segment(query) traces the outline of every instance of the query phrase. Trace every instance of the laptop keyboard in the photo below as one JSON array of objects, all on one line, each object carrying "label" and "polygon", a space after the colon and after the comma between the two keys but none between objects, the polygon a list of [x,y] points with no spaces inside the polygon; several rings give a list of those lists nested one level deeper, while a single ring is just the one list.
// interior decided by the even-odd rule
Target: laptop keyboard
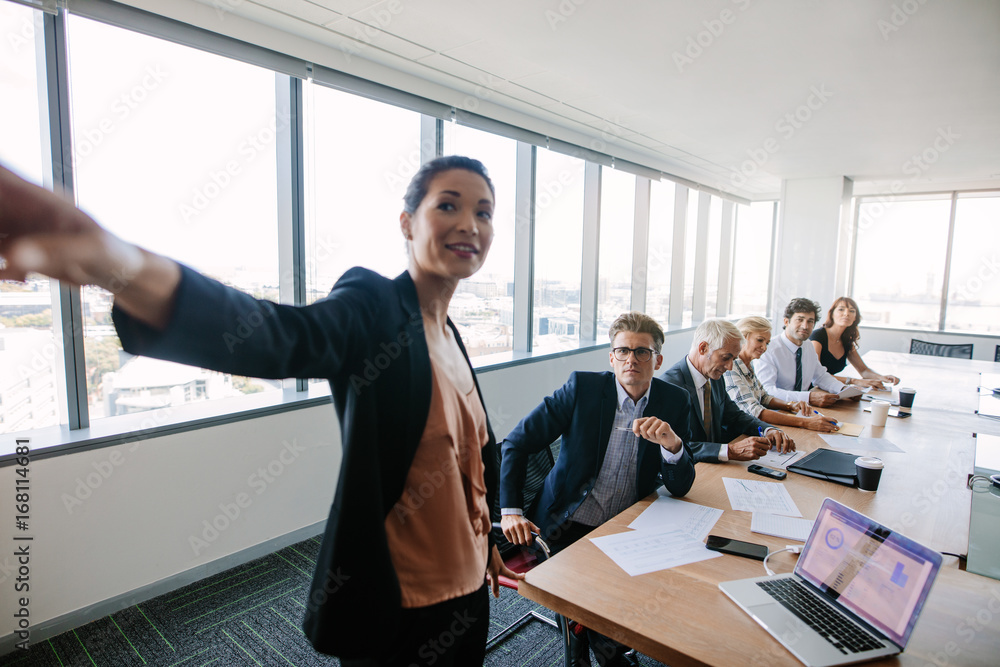
[{"label": "laptop keyboard", "polygon": [[884,647],[883,643],[859,626],[846,618],[831,612],[829,605],[819,600],[815,594],[794,579],[786,578],[756,582],[757,584],[782,605],[815,630],[836,648],[844,654],[856,653]]}]

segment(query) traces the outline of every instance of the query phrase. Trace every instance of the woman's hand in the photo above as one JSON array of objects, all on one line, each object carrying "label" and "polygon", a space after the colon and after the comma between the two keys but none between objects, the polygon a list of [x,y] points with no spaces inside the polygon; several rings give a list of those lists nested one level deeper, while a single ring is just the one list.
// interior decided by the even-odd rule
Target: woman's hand
[{"label": "woman's hand", "polygon": [[804,401],[797,401],[793,402],[789,402],[787,405],[786,410],[794,414],[807,414],[810,412],[808,408],[808,404]]},{"label": "woman's hand", "polygon": [[812,430],[822,432],[835,432],[839,430],[839,426],[829,418],[821,415],[814,415],[810,417],[803,417],[803,427]]},{"label": "woman's hand", "polygon": [[24,281],[29,273],[36,272],[72,285],[96,285],[116,295],[116,304],[137,318],[157,328],[163,328],[169,320],[175,291],[180,279],[180,268],[175,262],[126,242],[106,230],[64,198],[24,180],[0,166],[0,259],[0,279]]},{"label": "woman's hand", "polygon": [[492,591],[495,598],[499,598],[499,576],[504,576],[512,579],[523,580],[526,576],[522,573],[516,573],[511,570],[505,565],[495,544],[492,548],[487,568],[487,578],[491,585]]},{"label": "woman's hand", "polygon": [[895,385],[900,383],[900,378],[892,375],[881,375],[880,378],[882,382],[886,384]]}]

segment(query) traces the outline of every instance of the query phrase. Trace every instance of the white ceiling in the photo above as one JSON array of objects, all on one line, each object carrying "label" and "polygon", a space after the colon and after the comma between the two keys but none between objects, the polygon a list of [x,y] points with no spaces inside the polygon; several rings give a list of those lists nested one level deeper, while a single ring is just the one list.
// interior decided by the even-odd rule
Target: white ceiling
[{"label": "white ceiling", "polygon": [[465,0],[199,0],[254,22],[337,49],[347,57],[414,75],[591,138],[592,146],[753,200],[778,193],[783,179],[846,176],[856,180],[855,192],[922,191],[1000,185],[1000,2],[989,0],[717,0],[702,2],[675,0]]}]

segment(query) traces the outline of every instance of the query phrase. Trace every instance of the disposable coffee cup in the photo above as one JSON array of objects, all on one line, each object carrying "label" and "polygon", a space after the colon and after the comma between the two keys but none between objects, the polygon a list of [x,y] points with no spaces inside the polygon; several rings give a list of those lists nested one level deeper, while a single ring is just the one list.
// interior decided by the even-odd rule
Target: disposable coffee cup
[{"label": "disposable coffee cup", "polygon": [[909,388],[901,388],[898,390],[900,410],[904,412],[911,412],[915,396],[915,389]]},{"label": "disposable coffee cup", "polygon": [[882,400],[873,400],[871,404],[871,425],[874,427],[884,427],[886,424],[890,403]]},{"label": "disposable coffee cup", "polygon": [[858,477],[858,488],[863,491],[869,491],[873,492],[877,490],[884,465],[881,459],[874,457],[859,457],[855,460],[857,479]]}]

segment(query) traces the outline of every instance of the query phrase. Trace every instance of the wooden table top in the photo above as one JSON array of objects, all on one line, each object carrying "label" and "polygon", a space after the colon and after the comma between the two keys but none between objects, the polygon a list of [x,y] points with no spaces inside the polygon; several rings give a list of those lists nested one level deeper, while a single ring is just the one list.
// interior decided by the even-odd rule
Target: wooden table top
[{"label": "wooden table top", "polygon": [[[1000,421],[976,416],[978,373],[1000,371],[1000,364],[879,352],[865,355],[866,362],[880,372],[901,376],[903,385],[917,389],[912,418],[889,418],[886,427],[873,429],[863,403],[844,401],[822,411],[844,422],[866,425],[865,436],[889,438],[903,453],[880,452],[885,468],[876,494],[790,473],[783,484],[805,517],[814,519],[824,498],[833,498],[940,552],[967,554],[971,493],[965,486],[973,467],[975,431],[1000,435]],[[523,595],[669,665],[799,665],[799,661],[718,589],[719,582],[765,575],[760,562],[730,555],[634,577],[627,575],[588,539],[583,539],[529,572],[519,589]],[[932,665],[1000,665],[1000,582],[959,570],[957,558],[947,556],[905,653],[877,664]],[[746,471],[747,461],[721,464],[697,463],[695,484],[684,500],[725,510],[711,533],[765,544],[772,550],[782,549],[790,540],[750,532],[750,513],[731,510],[722,477],[765,480]],[[593,532],[594,537],[622,532],[655,498],[650,495]],[[785,427],[800,449],[808,451],[829,446],[814,432]],[[791,571],[797,557],[785,552],[768,560],[775,572]]]}]

